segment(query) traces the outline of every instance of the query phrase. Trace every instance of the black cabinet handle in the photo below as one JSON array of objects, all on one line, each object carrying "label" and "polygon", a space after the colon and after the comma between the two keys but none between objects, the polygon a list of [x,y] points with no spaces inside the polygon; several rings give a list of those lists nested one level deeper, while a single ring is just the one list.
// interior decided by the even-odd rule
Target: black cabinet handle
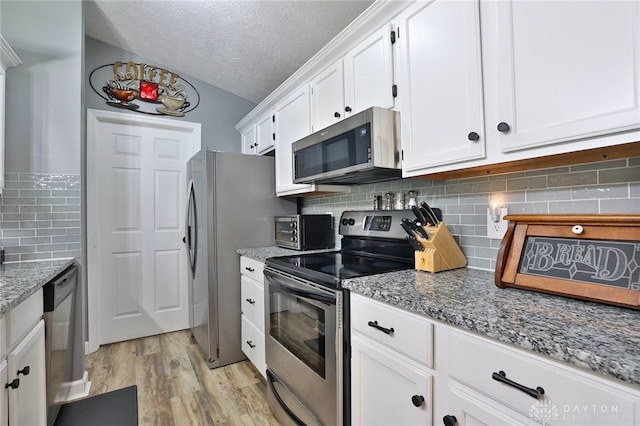
[{"label": "black cabinet handle", "polygon": [[17,378],[11,382],[6,384],[5,387],[6,388],[16,389],[18,388],[20,384],[20,380]]},{"label": "black cabinet handle", "polygon": [[415,407],[419,407],[423,405],[424,401],[425,400],[423,396],[419,395],[413,395],[411,399],[413,404]]},{"label": "black cabinet handle", "polygon": [[379,325],[377,321],[369,321],[368,324],[368,326],[375,328],[383,332],[388,335],[393,333],[394,332],[394,328],[386,328]]},{"label": "black cabinet handle", "polygon": [[507,123],[503,122],[500,122],[497,127],[497,130],[500,132],[505,133],[509,132],[510,128],[510,127]]},{"label": "black cabinet handle", "polygon": [[445,415],[443,418],[443,422],[445,426],[456,426],[457,424],[457,418],[453,415]]},{"label": "black cabinet handle", "polygon": [[497,373],[493,371],[492,378],[497,381],[504,383],[517,389],[525,393],[533,398],[538,399],[545,393],[544,389],[542,387],[538,387],[535,389],[524,386],[507,378],[505,371],[500,371]]},{"label": "black cabinet handle", "polygon": [[255,348],[256,345],[253,344],[252,341],[248,341],[246,342],[251,349]]},{"label": "black cabinet handle", "polygon": [[255,301],[249,298],[245,299],[248,303],[253,305],[253,304],[257,303]]},{"label": "black cabinet handle", "polygon": [[468,140],[473,141],[478,141],[480,138],[479,134],[475,132],[470,132],[468,135]]},{"label": "black cabinet handle", "polygon": [[17,373],[17,375],[23,374],[24,376],[29,375],[30,371],[30,366],[25,366],[22,370],[18,370]]},{"label": "black cabinet handle", "polygon": [[351,112],[352,110],[353,109],[349,106],[346,106],[345,108],[345,112]]},{"label": "black cabinet handle", "polygon": [[335,118],[340,118],[341,116],[342,115],[338,112],[335,112],[334,115]]},{"label": "black cabinet handle", "polygon": [[250,272],[255,272],[255,269],[250,267],[245,267],[245,271],[246,270]]},{"label": "black cabinet handle", "polygon": [[186,237],[185,235],[182,239],[182,242],[186,244]]}]

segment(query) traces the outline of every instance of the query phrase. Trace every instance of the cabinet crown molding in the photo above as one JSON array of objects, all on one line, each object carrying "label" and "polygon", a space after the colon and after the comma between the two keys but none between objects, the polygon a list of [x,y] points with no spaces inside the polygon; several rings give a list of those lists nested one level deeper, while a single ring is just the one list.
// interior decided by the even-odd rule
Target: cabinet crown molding
[{"label": "cabinet crown molding", "polygon": [[17,66],[23,63],[16,53],[14,51],[7,42],[1,34],[0,37],[0,50],[1,48],[0,57],[0,64],[3,70],[8,68]]}]

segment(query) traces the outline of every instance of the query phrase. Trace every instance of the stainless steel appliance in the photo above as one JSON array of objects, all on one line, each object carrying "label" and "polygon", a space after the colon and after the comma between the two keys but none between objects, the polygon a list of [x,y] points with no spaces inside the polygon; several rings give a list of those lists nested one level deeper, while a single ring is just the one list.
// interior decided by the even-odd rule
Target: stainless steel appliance
[{"label": "stainless steel appliance", "polygon": [[53,425],[62,404],[66,402],[72,380],[72,371],[75,331],[75,293],[77,285],[78,267],[74,264],[43,286],[43,301],[45,328],[45,349],[47,401],[47,422],[49,426]]},{"label": "stainless steel appliance", "polygon": [[387,109],[372,107],[314,133],[298,141],[293,144],[293,157],[294,183],[302,183],[360,184],[401,178],[399,112]]},{"label": "stainless steel appliance", "polygon": [[321,249],[326,248],[333,248],[335,241],[333,227],[333,217],[329,214],[320,214],[310,215],[282,215],[274,217],[275,238],[275,242],[277,246],[299,250]]},{"label": "stainless steel appliance", "polygon": [[275,196],[274,158],[203,150],[192,157],[187,163],[188,187],[188,203],[184,241],[187,246],[189,270],[189,308],[190,330],[205,354],[210,368],[219,367],[245,359],[241,345],[240,274],[238,248],[269,246],[274,244],[273,215],[296,213],[296,202]]},{"label": "stainless steel appliance", "polygon": [[340,286],[343,279],[412,268],[414,264],[414,249],[407,243],[405,232],[400,225],[401,219],[413,217],[411,210],[385,211],[347,211],[342,214],[338,230],[342,238],[342,250],[319,253],[267,258],[264,273],[265,279],[266,359],[268,384],[267,395],[270,408],[283,424],[330,425],[350,424],[350,382],[349,293]]}]

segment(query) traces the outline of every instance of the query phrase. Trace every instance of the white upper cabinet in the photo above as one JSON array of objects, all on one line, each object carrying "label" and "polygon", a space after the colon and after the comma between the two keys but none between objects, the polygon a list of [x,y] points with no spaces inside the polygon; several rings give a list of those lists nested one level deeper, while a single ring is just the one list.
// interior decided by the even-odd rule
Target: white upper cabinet
[{"label": "white upper cabinet", "polygon": [[264,154],[272,150],[275,145],[275,136],[273,123],[275,118],[270,110],[269,112],[261,117],[256,124],[256,147],[258,155]]},{"label": "white upper cabinet", "polygon": [[399,17],[399,39],[400,45],[399,80],[402,145],[403,149],[403,177],[423,174],[429,167],[477,159],[485,157],[485,147],[480,34],[479,1],[433,1],[415,3]]},{"label": "white upper cabinet", "polygon": [[344,118],[344,77],[342,59],[330,66],[310,81],[311,97],[312,127],[311,131],[314,132],[324,128]]},{"label": "white upper cabinet", "polygon": [[392,45],[391,36],[391,26],[388,24],[361,42],[347,53],[343,59],[344,73],[344,106],[345,117],[359,112],[373,106],[385,108],[394,108],[393,88],[394,82]]},{"label": "white upper cabinet", "polygon": [[280,195],[288,195],[303,192],[310,190],[311,185],[293,184],[292,144],[299,139],[309,134],[311,129],[310,116],[310,99],[308,86],[305,85],[277,104],[274,110],[276,139],[276,155],[275,159],[276,177],[276,192]]},{"label": "white upper cabinet", "polygon": [[495,38],[486,41],[497,47],[497,112],[494,122],[487,121],[487,128],[498,133],[501,152],[506,152],[637,128],[640,124],[640,3],[636,1],[574,1],[552,2],[524,1],[501,1],[494,3],[497,10],[496,30],[490,32]]},{"label": "white upper cabinet", "polygon": [[0,34],[0,195],[4,187],[4,175],[5,141],[5,101],[6,69],[20,65],[22,62],[9,45],[4,38]]},{"label": "white upper cabinet", "polygon": [[310,83],[311,92],[312,132],[317,131],[354,114],[373,106],[388,108],[394,108],[393,84],[394,84],[392,45],[390,24],[387,24],[354,47],[342,58],[315,76]]},{"label": "white upper cabinet", "polygon": [[255,124],[251,124],[240,132],[241,133],[242,151],[243,154],[257,154],[256,143],[256,128]]}]

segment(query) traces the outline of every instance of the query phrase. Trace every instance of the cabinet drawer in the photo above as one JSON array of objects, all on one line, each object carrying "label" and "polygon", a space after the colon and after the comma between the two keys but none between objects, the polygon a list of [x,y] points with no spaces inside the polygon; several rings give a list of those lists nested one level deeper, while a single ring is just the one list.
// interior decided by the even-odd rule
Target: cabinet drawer
[{"label": "cabinet drawer", "polygon": [[254,324],[258,329],[264,333],[264,326],[265,322],[264,313],[264,293],[263,286],[260,285],[253,280],[246,277],[247,276],[241,276],[241,307],[242,315]]},{"label": "cabinet drawer", "polygon": [[6,314],[5,319],[6,323],[7,337],[6,343],[9,350],[13,348],[21,338],[25,336],[30,329],[39,322],[43,315],[43,291],[40,289]]},{"label": "cabinet drawer", "polygon": [[242,350],[248,358],[266,379],[265,345],[265,335],[252,324],[244,315],[242,318]]},{"label": "cabinet drawer", "polygon": [[240,261],[241,274],[245,275],[255,280],[260,283],[264,283],[263,275],[264,263],[252,259],[245,256],[241,256]]},{"label": "cabinet drawer", "polygon": [[[401,353],[429,367],[433,367],[433,323],[420,316],[356,294],[351,294],[351,325],[352,329]],[[394,329],[388,334],[383,330],[375,327],[376,325],[387,330]]]},{"label": "cabinet drawer", "polygon": [[[548,424],[635,424],[640,408],[640,392],[570,366],[546,360],[533,354],[511,348],[505,345],[458,331],[450,331],[448,338],[449,376],[458,381],[500,403],[534,420]],[[545,393],[537,399],[509,384],[494,380],[493,374],[503,372],[507,379],[534,390],[541,386]],[[543,417],[552,412],[552,417]]]}]

